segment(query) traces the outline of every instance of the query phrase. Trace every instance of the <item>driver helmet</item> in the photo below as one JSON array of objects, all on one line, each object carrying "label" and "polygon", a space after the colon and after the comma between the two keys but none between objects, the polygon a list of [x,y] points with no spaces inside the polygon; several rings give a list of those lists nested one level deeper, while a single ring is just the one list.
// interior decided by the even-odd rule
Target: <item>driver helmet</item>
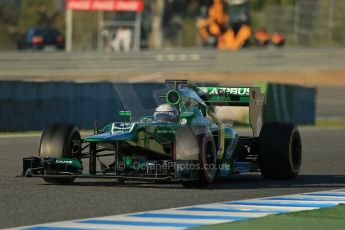
[{"label": "driver helmet", "polygon": [[160,104],[156,109],[154,113],[154,120],[156,121],[160,121],[177,122],[178,120],[178,113],[177,109],[173,106],[169,104]]}]

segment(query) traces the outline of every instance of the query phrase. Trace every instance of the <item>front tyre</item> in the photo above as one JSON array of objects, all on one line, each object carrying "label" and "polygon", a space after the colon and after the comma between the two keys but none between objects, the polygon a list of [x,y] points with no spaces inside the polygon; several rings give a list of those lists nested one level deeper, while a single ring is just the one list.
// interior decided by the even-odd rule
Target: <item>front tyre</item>
[{"label": "front tyre", "polygon": [[81,136],[78,129],[74,124],[62,123],[54,123],[47,126],[43,132],[41,137],[39,151],[39,156],[45,158],[43,157],[60,158],[78,158],[80,154],[81,148]]},{"label": "front tyre", "polygon": [[302,157],[302,147],[300,135],[297,126],[291,123],[274,122],[264,124],[261,130],[259,138],[259,160],[261,172],[263,178],[268,179],[292,179],[296,177],[299,173],[301,165]]},{"label": "front tyre", "polygon": [[199,165],[200,169],[198,171],[198,180],[187,181],[183,181],[182,183],[184,187],[188,188],[195,187],[205,187],[209,185],[210,184],[212,184],[216,176],[216,164],[217,160],[216,155],[216,150],[214,138],[213,139],[212,133],[207,130],[201,134],[197,135],[198,142],[199,146]]},{"label": "front tyre", "polygon": [[212,184],[215,178],[216,174],[216,153],[215,142],[213,137],[211,133],[206,134],[199,137],[199,141],[201,148],[200,150],[199,161],[201,168],[200,172],[199,173],[199,180],[201,184],[206,186],[207,185]]},{"label": "front tyre", "polygon": [[[81,151],[81,136],[78,129],[74,124],[62,123],[54,123],[47,126],[43,132],[41,138],[39,150],[39,156],[43,158],[67,158],[71,159],[75,158],[79,159]],[[72,178],[56,178],[48,177],[42,179],[48,183],[59,184],[64,184],[71,183],[76,179]]]}]

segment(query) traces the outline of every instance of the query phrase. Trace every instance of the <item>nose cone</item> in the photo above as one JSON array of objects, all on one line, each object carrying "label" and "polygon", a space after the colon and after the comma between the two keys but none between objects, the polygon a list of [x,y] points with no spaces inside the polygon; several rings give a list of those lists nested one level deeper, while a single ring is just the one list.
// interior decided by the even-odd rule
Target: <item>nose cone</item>
[{"label": "nose cone", "polygon": [[132,138],[133,136],[133,134],[129,132],[121,132],[123,133],[118,133],[114,134],[108,133],[100,134],[89,136],[83,139],[87,142],[108,142],[120,140],[127,140]]}]

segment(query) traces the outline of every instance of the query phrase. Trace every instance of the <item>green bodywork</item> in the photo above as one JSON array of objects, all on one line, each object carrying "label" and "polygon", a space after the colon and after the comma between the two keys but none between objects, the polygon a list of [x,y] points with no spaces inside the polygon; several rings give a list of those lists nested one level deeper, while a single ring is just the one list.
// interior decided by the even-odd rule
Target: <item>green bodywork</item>
[{"label": "green bodywork", "polygon": [[246,171],[250,171],[249,164],[243,163],[238,165],[236,162],[240,155],[239,136],[233,128],[225,126],[216,116],[213,110],[213,106],[250,106],[250,102],[251,88],[245,87],[201,87],[187,85],[183,87],[177,87],[167,92],[165,96],[166,102],[173,106],[178,110],[179,115],[177,122],[164,122],[155,120],[153,116],[148,116],[142,117],[137,121],[131,121],[131,111],[119,111],[122,121],[109,123],[104,128],[94,135],[88,136],[83,139],[83,143],[89,143],[92,145],[102,146],[108,149],[116,152],[116,160],[121,160],[128,168],[133,162],[133,158],[140,156],[144,156],[144,160],[141,160],[141,164],[145,164],[151,160],[171,160],[175,161],[184,160],[198,160],[198,155],[187,153],[180,145],[190,144],[183,141],[180,137],[182,132],[186,132],[186,127],[201,127],[210,131],[214,137],[216,148],[217,158],[220,168],[219,175],[228,175]]}]

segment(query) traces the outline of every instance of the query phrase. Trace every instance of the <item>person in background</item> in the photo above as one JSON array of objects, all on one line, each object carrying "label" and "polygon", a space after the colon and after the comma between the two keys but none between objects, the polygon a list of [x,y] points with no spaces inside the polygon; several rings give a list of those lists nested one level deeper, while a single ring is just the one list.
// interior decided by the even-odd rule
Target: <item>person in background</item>
[{"label": "person in background", "polygon": [[271,43],[277,47],[283,47],[285,43],[286,39],[283,33],[279,32],[276,32],[271,35],[268,33],[266,29],[260,29],[262,30],[258,30],[255,34],[255,38],[256,46],[261,47],[265,47]]},{"label": "person in background", "polygon": [[119,52],[123,50],[125,52],[129,52],[131,48],[132,31],[128,28],[124,27],[119,27],[116,32],[116,34],[114,38],[111,42],[111,44],[110,44],[114,51]]},{"label": "person in background", "polygon": [[255,40],[256,46],[261,47],[266,47],[270,42],[270,38],[271,40],[270,36],[266,30],[267,29],[260,29],[262,30],[258,30],[255,34]]},{"label": "person in background", "polygon": [[286,39],[284,35],[285,34],[283,34],[280,32],[276,32],[272,35],[271,40],[271,42],[277,47],[283,47],[285,43]]}]

